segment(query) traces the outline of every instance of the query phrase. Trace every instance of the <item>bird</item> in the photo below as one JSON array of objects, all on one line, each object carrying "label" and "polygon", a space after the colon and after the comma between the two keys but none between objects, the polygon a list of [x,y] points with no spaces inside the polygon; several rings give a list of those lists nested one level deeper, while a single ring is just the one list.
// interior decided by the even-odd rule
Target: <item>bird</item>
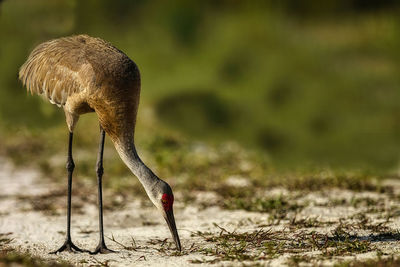
[{"label": "bird", "polygon": [[[54,39],[44,42],[35,47],[19,70],[19,78],[28,91],[32,94],[42,95],[46,99],[64,110],[69,135],[68,142],[67,165],[66,163],[68,185],[67,200],[67,228],[65,241],[60,248],[50,253],[57,253],[65,251],[74,252],[88,252],[92,254],[116,252],[107,248],[104,240],[102,195],[103,155],[105,135],[108,135],[121,159],[138,179],[144,188],[150,200],[161,213],[168,225],[177,250],[181,252],[181,245],[175,221],[173,210],[174,196],[171,188],[168,183],[161,179],[149,168],[142,161],[137,152],[134,140],[135,127],[140,95],[141,85],[140,73],[136,64],[123,52],[103,39],[83,34]],[[99,232],[99,243],[93,252],[79,248],[71,240],[71,209],[72,177],[75,166],[72,155],[73,134],[80,115],[91,112],[96,112],[99,121],[100,139],[96,167],[98,190]]]}]

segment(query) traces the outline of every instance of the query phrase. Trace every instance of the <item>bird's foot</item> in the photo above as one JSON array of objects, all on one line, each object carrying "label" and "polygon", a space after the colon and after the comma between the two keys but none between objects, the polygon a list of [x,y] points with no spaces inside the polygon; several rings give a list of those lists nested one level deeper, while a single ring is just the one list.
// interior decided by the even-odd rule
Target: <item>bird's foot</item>
[{"label": "bird's foot", "polygon": [[105,243],[99,243],[99,244],[93,252],[91,252],[89,253],[93,255],[96,254],[103,254],[116,253],[116,251],[109,249],[106,247]]},{"label": "bird's foot", "polygon": [[76,253],[90,253],[90,251],[82,249],[73,244],[71,240],[67,239],[63,245],[57,250],[49,253],[52,254],[56,254],[65,251]]}]

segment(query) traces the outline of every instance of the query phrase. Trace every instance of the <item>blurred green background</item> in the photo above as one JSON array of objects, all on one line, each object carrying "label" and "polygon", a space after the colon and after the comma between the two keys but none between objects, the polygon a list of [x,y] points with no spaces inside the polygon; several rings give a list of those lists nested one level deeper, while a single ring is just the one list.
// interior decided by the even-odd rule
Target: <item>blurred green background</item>
[{"label": "blurred green background", "polygon": [[[43,155],[40,165],[46,169],[54,154],[65,156],[67,131],[62,110],[36,96],[30,97],[17,78],[18,69],[35,46],[46,40],[63,36],[84,33],[107,40],[123,51],[138,64],[142,75],[142,91],[136,135],[148,161],[157,161],[167,174],[173,175],[174,168],[171,164],[184,164],[175,156],[182,141],[218,147],[221,143],[234,142],[246,150],[268,159],[268,165],[278,169],[290,169],[326,166],[331,168],[360,169],[381,173],[392,173],[398,169],[400,156],[400,1],[330,0],[210,1],[175,1],[39,0],[2,0],[0,6],[0,153],[28,164]],[[86,115],[78,123],[76,140],[78,156],[82,161],[86,150],[96,156],[98,128],[95,115]],[[94,168],[92,162],[87,166],[91,172]]]}]

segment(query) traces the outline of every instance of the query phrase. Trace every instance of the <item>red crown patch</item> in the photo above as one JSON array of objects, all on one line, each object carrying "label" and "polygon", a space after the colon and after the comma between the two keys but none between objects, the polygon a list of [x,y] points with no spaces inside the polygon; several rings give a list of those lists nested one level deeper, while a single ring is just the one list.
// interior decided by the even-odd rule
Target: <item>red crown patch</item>
[{"label": "red crown patch", "polygon": [[168,211],[172,209],[172,204],[173,206],[174,199],[173,195],[165,194],[163,194],[162,197],[161,201],[165,211]]}]

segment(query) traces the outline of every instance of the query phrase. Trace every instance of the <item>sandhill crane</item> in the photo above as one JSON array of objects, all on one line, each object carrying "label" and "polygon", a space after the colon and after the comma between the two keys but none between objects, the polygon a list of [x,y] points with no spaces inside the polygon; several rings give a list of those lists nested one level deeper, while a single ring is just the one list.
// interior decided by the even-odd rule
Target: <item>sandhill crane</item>
[{"label": "sandhill crane", "polygon": [[120,157],[141,183],[150,199],[166,220],[177,248],[180,252],[181,248],[179,236],[176,228],[173,210],[174,197],[171,188],[167,183],[156,176],[142,161],[136,151],[134,140],[134,131],[140,93],[140,74],[137,66],[127,55],[106,41],[86,35],[78,35],[51,40],[40,44],[32,51],[27,60],[20,69],[19,77],[22,82],[32,94],[42,95],[52,103],[62,107],[65,113],[69,134],[69,141],[67,162],[68,182],[67,215],[67,230],[65,243],[53,253],[65,251],[88,252],[79,248],[72,243],[70,231],[72,176],[75,165],[72,156],[72,150],[73,132],[80,115],[90,112],[95,112],[98,116],[100,127],[100,142],[96,168],[98,185],[99,230],[100,238],[98,246],[92,253],[108,253],[113,251],[107,248],[104,241],[102,201],[103,153],[105,133],[110,137]]}]

